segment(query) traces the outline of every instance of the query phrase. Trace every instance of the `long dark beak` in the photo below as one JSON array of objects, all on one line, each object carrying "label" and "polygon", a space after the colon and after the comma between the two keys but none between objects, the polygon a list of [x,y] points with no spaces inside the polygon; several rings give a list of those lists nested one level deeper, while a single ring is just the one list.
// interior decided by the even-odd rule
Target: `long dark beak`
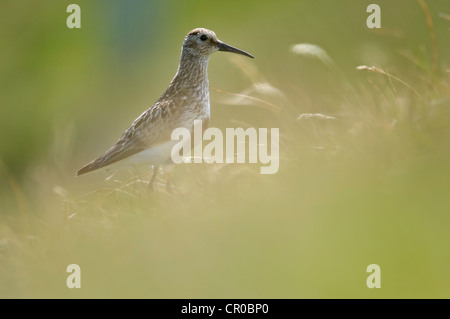
[{"label": "long dark beak", "polygon": [[239,54],[252,58],[254,58],[254,56],[244,51],[237,48],[231,46],[220,41],[218,43],[218,47],[219,51],[223,51],[228,52]]}]

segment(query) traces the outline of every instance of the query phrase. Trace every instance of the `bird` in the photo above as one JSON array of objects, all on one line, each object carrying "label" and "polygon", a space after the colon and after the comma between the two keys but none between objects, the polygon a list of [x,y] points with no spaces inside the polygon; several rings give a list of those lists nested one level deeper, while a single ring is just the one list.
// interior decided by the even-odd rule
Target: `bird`
[{"label": "bird", "polygon": [[[173,164],[171,160],[171,150],[176,142],[171,140],[171,132],[177,128],[187,128],[192,132],[195,120],[201,120],[203,130],[208,126],[210,118],[210,109],[209,86],[207,69],[210,56],[217,51],[221,51],[238,54],[253,58],[255,57],[247,52],[227,44],[219,40],[213,31],[203,28],[195,28],[188,33],[183,42],[178,70],[167,88],[157,101],[140,115],[120,137],[115,144],[100,156],[87,164],[76,172],[76,176],[100,169],[108,170],[114,168],[146,164],[152,166],[152,174],[149,184],[149,188],[154,184],[160,166],[169,167]],[[167,174],[166,188],[170,186],[170,174]]]}]

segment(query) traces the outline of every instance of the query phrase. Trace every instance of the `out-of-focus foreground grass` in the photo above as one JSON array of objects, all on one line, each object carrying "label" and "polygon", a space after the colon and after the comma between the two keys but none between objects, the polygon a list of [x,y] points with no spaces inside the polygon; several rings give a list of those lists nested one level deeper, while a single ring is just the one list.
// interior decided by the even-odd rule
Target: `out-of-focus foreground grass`
[{"label": "out-of-focus foreground grass", "polygon": [[[82,9],[82,30],[68,30],[65,25],[67,3],[4,1],[0,4],[0,104],[0,149],[0,298],[23,297],[283,298],[320,297],[331,298],[450,297],[450,237],[449,233],[450,147],[450,7],[446,1],[429,1],[425,9],[423,1],[378,1],[382,9],[382,29],[366,29],[366,1],[241,2],[213,3],[206,1],[169,2],[77,1]],[[212,127],[280,127],[280,169],[276,175],[259,175],[259,165],[181,165],[175,169],[176,194],[165,193],[163,184],[153,193],[146,189],[147,176],[125,171],[108,179],[100,173],[74,179],[75,170],[108,148],[128,125],[160,95],[175,72],[183,36],[197,25],[213,29],[223,41],[255,54],[255,61],[218,52],[210,60]],[[81,265],[82,289],[66,288],[66,266],[73,263]],[[366,267],[373,262],[382,266],[382,289],[368,289]]]}]

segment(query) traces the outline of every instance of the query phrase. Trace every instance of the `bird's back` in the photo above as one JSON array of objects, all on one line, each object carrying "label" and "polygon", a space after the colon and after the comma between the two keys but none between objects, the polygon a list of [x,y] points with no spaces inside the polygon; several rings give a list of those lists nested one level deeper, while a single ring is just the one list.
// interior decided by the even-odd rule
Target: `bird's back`
[{"label": "bird's back", "polygon": [[177,83],[175,77],[171,84],[158,101],[151,107],[141,114],[123,134],[115,144],[102,155],[81,168],[76,174],[79,175],[113,164],[149,149],[156,147],[171,140],[171,134],[174,129],[182,127],[192,129],[194,120],[201,120],[208,123],[210,114],[209,107],[209,100],[208,83],[203,84],[182,86]]}]

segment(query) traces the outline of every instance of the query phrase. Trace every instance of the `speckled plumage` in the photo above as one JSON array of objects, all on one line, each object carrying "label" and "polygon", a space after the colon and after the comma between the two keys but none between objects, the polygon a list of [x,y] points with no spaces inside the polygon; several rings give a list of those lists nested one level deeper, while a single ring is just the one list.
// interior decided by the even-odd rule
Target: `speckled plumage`
[{"label": "speckled plumage", "polygon": [[170,159],[171,139],[171,134],[174,129],[181,127],[192,129],[194,120],[202,120],[205,128],[208,124],[210,117],[209,84],[207,71],[209,58],[212,53],[219,50],[242,54],[251,57],[251,55],[245,52],[227,45],[218,40],[214,32],[201,28],[197,28],[188,33],[184,41],[179,66],[176,74],[166,90],[154,105],[141,114],[123,134],[115,144],[101,156],[87,164],[77,172],[77,176],[101,168],[106,168],[114,164],[120,164],[124,165],[147,162],[152,165],[159,165]]}]

